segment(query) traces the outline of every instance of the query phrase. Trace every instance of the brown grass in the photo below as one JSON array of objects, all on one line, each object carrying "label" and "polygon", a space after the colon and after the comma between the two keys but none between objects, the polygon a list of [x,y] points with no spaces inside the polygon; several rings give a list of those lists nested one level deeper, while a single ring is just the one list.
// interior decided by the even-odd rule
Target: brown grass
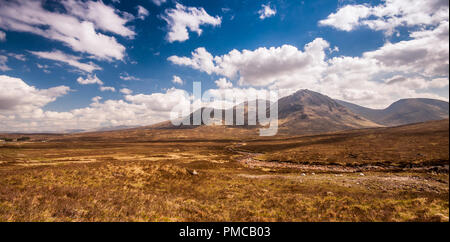
[{"label": "brown grass", "polygon": [[[336,165],[347,167],[370,164],[375,166],[374,170],[351,172],[337,172],[325,169],[321,171],[292,168],[277,168],[264,166],[248,167],[238,162],[245,155],[232,150],[242,141],[215,140],[172,142],[154,142],[154,135],[146,141],[119,140],[100,136],[96,139],[84,140],[79,136],[58,141],[18,143],[0,144],[0,221],[448,221],[449,210],[448,145],[448,121],[396,128],[353,131],[325,135],[266,140],[248,140],[238,149],[264,153],[258,158],[268,162],[288,162],[300,164],[313,161],[319,165]],[[404,163],[427,168],[434,169],[414,169]],[[387,165],[403,168],[395,170],[386,170]]]}]

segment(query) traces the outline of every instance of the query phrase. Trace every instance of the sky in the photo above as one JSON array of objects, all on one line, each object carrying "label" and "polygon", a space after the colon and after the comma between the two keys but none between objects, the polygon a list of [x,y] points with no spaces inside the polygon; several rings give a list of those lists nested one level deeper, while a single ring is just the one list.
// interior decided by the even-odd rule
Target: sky
[{"label": "sky", "polygon": [[247,97],[268,90],[278,90],[280,98],[301,89],[313,90],[334,98],[373,108],[383,108],[400,99],[422,97],[449,101],[449,0],[383,0],[379,1],[329,0],[318,1],[298,0],[183,0],[61,0],[57,1],[21,0],[0,0],[0,132],[64,132],[74,130],[94,130],[104,127],[148,125],[168,120],[174,105],[190,103],[194,82],[201,82],[202,89],[218,96],[228,92]]}]

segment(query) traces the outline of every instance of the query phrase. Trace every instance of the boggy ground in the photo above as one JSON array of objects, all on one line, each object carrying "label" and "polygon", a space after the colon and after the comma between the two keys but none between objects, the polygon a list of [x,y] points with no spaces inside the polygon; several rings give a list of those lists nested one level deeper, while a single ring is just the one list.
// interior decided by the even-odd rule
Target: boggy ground
[{"label": "boggy ground", "polygon": [[226,139],[169,141],[140,138],[138,143],[129,138],[124,140],[101,137],[84,140],[78,136],[50,139],[46,143],[36,141],[0,144],[0,221],[449,221],[449,202],[448,145],[449,141],[448,120],[393,128],[384,128],[342,132],[322,135],[265,139],[230,140]]}]

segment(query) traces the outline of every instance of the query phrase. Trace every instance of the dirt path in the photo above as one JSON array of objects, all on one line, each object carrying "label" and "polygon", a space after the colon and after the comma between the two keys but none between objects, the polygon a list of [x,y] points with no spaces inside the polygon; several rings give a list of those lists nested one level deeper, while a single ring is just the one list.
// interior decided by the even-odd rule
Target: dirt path
[{"label": "dirt path", "polygon": [[359,166],[355,167],[351,166],[329,165],[316,165],[298,164],[290,162],[277,162],[263,161],[256,158],[262,153],[254,153],[242,150],[242,148],[248,144],[246,143],[238,143],[227,147],[231,152],[237,153],[242,156],[235,160],[246,167],[253,168],[263,167],[268,168],[291,169],[295,169],[303,171],[316,172],[344,173],[354,173],[368,171],[404,171],[427,172],[431,172],[435,170],[440,170],[448,173],[449,169],[448,165],[446,166],[430,166],[407,168],[401,168],[393,166],[386,166],[364,165]]},{"label": "dirt path", "polygon": [[228,147],[229,150],[242,155],[237,161],[247,167],[252,168],[262,167],[271,168],[283,168],[303,170],[307,171],[328,172],[351,173],[357,172],[359,169],[348,167],[336,166],[316,165],[312,165],[296,164],[288,162],[274,162],[262,161],[255,158],[258,156],[263,154],[259,153],[255,153],[244,151],[240,148],[246,145],[246,143],[239,143]]}]

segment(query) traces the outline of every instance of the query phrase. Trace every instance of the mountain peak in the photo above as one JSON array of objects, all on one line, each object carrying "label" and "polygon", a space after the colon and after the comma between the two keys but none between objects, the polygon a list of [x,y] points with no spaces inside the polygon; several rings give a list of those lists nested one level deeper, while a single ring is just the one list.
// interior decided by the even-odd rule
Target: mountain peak
[{"label": "mountain peak", "polygon": [[336,108],[339,106],[334,100],[327,96],[320,93],[316,92],[306,89],[302,89],[285,98],[288,105],[291,105],[297,103],[302,103],[302,105],[316,106],[320,106],[323,105],[328,106],[332,108]]}]

